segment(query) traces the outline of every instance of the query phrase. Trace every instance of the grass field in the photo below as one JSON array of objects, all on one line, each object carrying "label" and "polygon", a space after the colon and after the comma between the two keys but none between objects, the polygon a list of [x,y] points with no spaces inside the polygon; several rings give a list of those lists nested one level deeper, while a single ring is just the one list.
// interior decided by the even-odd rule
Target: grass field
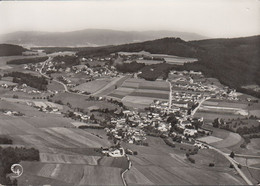
[{"label": "grass field", "polygon": [[67,185],[71,184],[76,185],[122,185],[122,180],[120,174],[122,169],[118,168],[101,166],[95,166],[72,164],[66,164],[36,163],[23,162],[21,163],[24,168],[24,173],[20,178],[19,176],[18,182],[22,185],[26,183],[25,177],[29,177],[30,181],[36,179],[41,178],[50,179],[51,183],[61,183]]},{"label": "grass field", "polygon": [[167,101],[169,98],[169,84],[168,82],[159,80],[155,81],[147,81],[143,79],[131,78],[127,78],[129,79],[125,80],[121,87],[120,87],[112,92],[107,96],[117,99],[122,100],[125,105],[131,107],[136,108],[140,108],[142,109],[148,106],[155,100],[162,100]]},{"label": "grass field", "polygon": [[100,159],[100,156],[90,156],[75,154],[77,155],[64,154],[60,154],[44,153],[40,153],[40,161],[44,163],[54,163],[71,164],[81,164],[94,165],[98,165],[98,159]]},{"label": "grass field", "polygon": [[105,96],[109,94],[119,87],[123,84],[125,80],[129,78],[128,76],[122,76],[120,77],[114,78],[113,81],[110,82],[104,86],[99,90],[94,93],[93,94],[93,95],[98,96]]},{"label": "grass field", "polygon": [[257,151],[258,154],[260,154],[260,138],[252,138],[254,139],[250,139],[250,143],[247,145],[247,149]]},{"label": "grass field", "polygon": [[[228,161],[215,152],[211,150],[199,151],[198,155],[192,156],[197,162],[194,164],[190,163],[187,159],[185,155],[186,152],[181,150],[177,148],[172,148],[166,145],[161,138],[147,137],[149,145],[148,147],[132,145],[130,144],[123,144],[128,148],[138,151],[138,155],[134,156],[130,156],[130,160],[132,161],[133,165],[130,170],[126,174],[126,180],[129,185],[210,185],[214,183],[223,185],[244,184],[243,180],[238,176],[231,171],[230,170]],[[208,164],[209,162],[213,162],[214,160],[220,162],[214,167],[209,167]]]},{"label": "grass field", "polygon": [[223,140],[223,139],[212,136],[205,136],[207,137],[198,138],[198,140],[209,144],[217,142]]},{"label": "grass field", "polygon": [[102,78],[104,79],[99,79],[85,83],[82,84],[73,88],[73,90],[85,91],[90,93],[94,93],[99,90],[101,89],[112,81],[114,80],[110,78]]},{"label": "grass field", "polygon": [[241,115],[237,115],[230,113],[220,112],[222,113],[216,112],[211,112],[199,110],[195,113],[195,115],[193,116],[198,117],[202,117],[204,118],[204,122],[207,123],[211,123],[215,120],[214,119],[218,118],[222,118],[227,120],[230,119],[244,118],[245,117]]},{"label": "grass field", "polygon": [[143,108],[147,107],[153,102],[154,98],[150,97],[145,97],[131,96],[127,96],[123,98],[122,101],[124,104],[125,105],[129,107],[138,108]]},{"label": "grass field", "polygon": [[[119,52],[119,54],[124,55],[143,55],[151,57],[157,57],[164,58],[166,62],[166,63],[173,64],[178,64],[183,65],[185,63],[195,62],[198,61],[197,59],[193,58],[182,57],[170,55],[162,54],[152,54],[148,52],[144,51],[139,51],[141,52]],[[160,63],[163,61],[151,60],[137,60],[137,62],[142,63],[151,64]]]},{"label": "grass field", "polygon": [[34,58],[37,56],[6,56],[4,57],[0,57],[0,69],[4,70],[12,68],[12,67],[11,65],[7,65],[6,62],[13,60],[19,59]]},{"label": "grass field", "polygon": [[[233,146],[234,146],[239,143],[243,140],[241,136],[239,134],[227,131],[223,129],[215,128],[209,125],[204,125],[203,128],[214,131],[213,132],[212,135],[213,139],[215,139],[215,143],[213,140],[210,144],[211,145],[218,148],[227,148],[227,149]],[[207,141],[207,137],[206,136],[205,141]],[[218,140],[221,139],[223,140]]]}]

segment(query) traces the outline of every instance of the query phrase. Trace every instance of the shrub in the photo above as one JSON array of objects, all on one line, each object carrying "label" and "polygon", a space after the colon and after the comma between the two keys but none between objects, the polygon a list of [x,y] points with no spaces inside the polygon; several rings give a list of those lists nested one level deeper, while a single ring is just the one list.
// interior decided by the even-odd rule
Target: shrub
[{"label": "shrub", "polygon": [[188,156],[188,160],[192,163],[195,164],[195,160],[193,158],[189,157]]}]

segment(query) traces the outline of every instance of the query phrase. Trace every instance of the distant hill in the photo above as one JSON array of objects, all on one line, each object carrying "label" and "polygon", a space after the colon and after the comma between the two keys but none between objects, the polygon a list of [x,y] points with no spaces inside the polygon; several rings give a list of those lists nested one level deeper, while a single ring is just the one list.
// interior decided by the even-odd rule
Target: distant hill
[{"label": "distant hill", "polygon": [[59,47],[70,46],[74,47],[87,46],[100,46],[121,44],[138,42],[157,39],[165,37],[179,37],[185,40],[195,40],[204,39],[208,38],[197,34],[193,33],[180,32],[168,31],[145,31],[141,32],[133,31],[122,31],[99,29],[87,29],[83,30],[70,32],[36,32],[32,31],[30,32],[24,31],[11,33],[9,34],[0,35],[0,43],[6,43],[23,45],[34,46],[55,46]]},{"label": "distant hill", "polygon": [[24,48],[20,46],[8,44],[0,44],[0,56],[11,56],[18,55],[22,55],[22,52],[26,51],[27,49]]},{"label": "distant hill", "polygon": [[[253,95],[255,94],[247,90],[242,90],[241,86],[246,85],[255,84],[260,85],[260,35],[251,37],[228,39],[215,39],[195,41],[186,42],[178,38],[166,38],[152,41],[114,46],[81,48],[78,54],[79,56],[104,55],[121,51],[130,52],[136,52],[144,50],[152,53],[156,53],[174,55],[186,57],[194,57],[199,59],[199,61],[191,64],[186,64],[182,67],[175,67],[184,70],[198,70],[203,72],[207,77],[214,77],[220,80],[221,83]],[[259,98],[259,93],[257,95]]]}]

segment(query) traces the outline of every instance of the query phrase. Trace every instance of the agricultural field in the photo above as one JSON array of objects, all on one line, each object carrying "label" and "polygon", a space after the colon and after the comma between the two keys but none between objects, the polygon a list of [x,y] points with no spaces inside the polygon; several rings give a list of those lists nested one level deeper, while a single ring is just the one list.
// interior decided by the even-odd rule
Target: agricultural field
[{"label": "agricultural field", "polygon": [[209,142],[209,144],[219,149],[221,149],[229,151],[231,151],[227,149],[231,149],[234,146],[241,143],[241,141],[243,141],[242,137],[239,134],[227,131],[223,129],[215,128],[210,125],[204,125],[203,128],[213,131],[212,135],[207,137],[200,138],[199,140],[206,142]]},{"label": "agricultural field", "polygon": [[22,185],[26,183],[25,178],[29,177],[31,183],[32,179],[32,183],[37,182],[38,178],[49,179],[51,183],[62,183],[62,185],[94,185],[92,184],[99,185],[122,185],[121,172],[121,168],[110,167],[102,166],[94,166],[82,164],[83,165],[75,164],[63,164],[39,163],[23,162],[21,163],[24,168],[24,174],[18,178],[18,182]]},{"label": "agricultural field", "polygon": [[[162,63],[165,61],[159,60],[152,60],[140,59],[138,59],[133,61],[136,61],[138,63],[143,63],[147,65],[156,64]],[[130,60],[126,60],[128,61],[124,61],[124,63],[129,63],[133,62]]]},{"label": "agricultural field", "polygon": [[[193,184],[200,185],[209,185],[213,182],[219,184],[233,184],[235,185],[240,184],[244,184],[243,180],[231,170],[230,170],[228,161],[215,152],[210,150],[201,151],[196,155],[190,156],[195,159],[195,165],[188,161],[185,155],[186,151],[184,150],[180,150],[178,147],[172,148],[166,145],[161,138],[148,137],[149,147],[140,146],[136,146],[129,144],[124,144],[128,148],[138,151],[138,155],[129,157],[132,162],[132,166],[130,170],[125,174],[126,180],[129,185],[189,185]],[[207,163],[215,161],[219,159],[222,160],[218,162],[215,167],[209,167]],[[196,178],[200,177],[200,179]]]},{"label": "agricultural field", "polygon": [[[132,55],[146,56],[158,58],[163,58],[166,62],[167,63],[172,64],[183,65],[185,63],[190,63],[198,61],[197,59],[193,58],[182,57],[170,55],[162,54],[152,54],[148,52],[144,51],[139,51],[141,52],[118,52],[118,54],[123,55],[127,55],[125,56]],[[161,63],[164,61],[158,60],[135,60],[139,63],[154,64]]]},{"label": "agricultural field", "polygon": [[60,93],[56,95],[53,98],[54,101],[62,101],[63,104],[66,105],[69,103],[73,108],[80,108],[84,110],[85,111],[89,111],[94,105],[94,107],[104,109],[102,108],[115,109],[120,107],[106,101],[87,101],[88,96],[84,96],[75,94],[67,93]]},{"label": "agricultural field", "polygon": [[168,82],[159,80],[155,81],[147,81],[143,79],[132,78],[128,78],[130,79],[125,80],[121,87],[120,87],[115,90],[110,94],[108,96],[122,101],[125,105],[134,108],[144,108],[148,106],[155,100],[164,100],[164,101],[169,99],[169,84]]},{"label": "agricultural field", "polygon": [[208,124],[213,122],[214,120],[214,119],[218,118],[222,118],[226,120],[231,119],[236,119],[241,118],[241,119],[245,118],[244,116],[240,115],[236,115],[232,113],[227,113],[223,112],[219,113],[217,112],[213,112],[198,110],[195,114],[194,116],[199,118],[203,117],[204,121],[204,122]]},{"label": "agricultural field", "polygon": [[110,78],[109,79],[107,78],[101,78],[103,79],[99,79],[85,83],[81,84],[80,85],[73,88],[73,90],[85,91],[86,92],[91,93],[91,94],[96,92],[101,89],[112,81],[114,80]]},{"label": "agricultural field", "polygon": [[110,82],[104,86],[99,90],[94,93],[93,94],[93,95],[98,96],[105,96],[109,94],[119,87],[123,84],[125,80],[129,78],[128,76],[120,76],[122,77],[117,77],[115,78]]},{"label": "agricultural field", "polygon": [[9,61],[19,59],[35,58],[37,56],[6,56],[4,57],[0,57],[0,69],[5,70],[11,69],[12,67],[12,65],[7,65],[6,63]]},{"label": "agricultural field", "polygon": [[247,149],[253,151],[254,151],[258,154],[260,155],[260,144],[259,146],[260,142],[260,138],[252,138],[254,139],[250,139],[250,143],[247,145]]},{"label": "agricultural field", "polygon": [[[94,130],[84,130],[75,128],[72,123],[73,121],[60,115],[50,114],[40,112],[22,102],[18,103],[14,102],[9,102],[5,100],[0,100],[0,106],[7,109],[20,111],[21,108],[24,108],[25,116],[6,116],[1,114],[0,119],[0,136],[7,136],[14,141],[12,147],[23,146],[28,148],[33,147],[40,151],[40,162],[21,162],[25,173],[18,179],[18,183],[25,186],[28,182],[31,184],[48,184],[69,185],[73,184],[82,185],[96,184],[101,185],[122,185],[121,173],[128,165],[126,158],[121,158],[115,159],[107,157],[102,157],[101,153],[95,150],[101,147],[108,147],[112,145],[107,139],[94,134]],[[34,110],[34,116],[27,115]],[[103,135],[104,130],[100,131]],[[35,114],[37,111],[39,114]]]}]

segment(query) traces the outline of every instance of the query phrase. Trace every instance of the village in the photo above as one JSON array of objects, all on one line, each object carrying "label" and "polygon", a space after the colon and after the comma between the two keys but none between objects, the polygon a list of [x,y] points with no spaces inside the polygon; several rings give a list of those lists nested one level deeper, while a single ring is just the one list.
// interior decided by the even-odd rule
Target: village
[{"label": "village", "polygon": [[[91,128],[104,129],[111,140],[120,147],[121,142],[138,145],[149,146],[146,140],[147,136],[153,136],[172,139],[172,144],[177,143],[187,143],[199,148],[208,148],[208,146],[196,140],[199,137],[209,136],[213,131],[202,128],[204,121],[203,117],[198,117],[194,115],[203,102],[212,98],[219,100],[228,100],[237,101],[238,99],[235,91],[216,82],[206,79],[201,72],[189,71],[179,71],[171,70],[166,81],[170,85],[169,98],[164,100],[154,98],[153,102],[143,109],[137,109],[122,107],[120,112],[111,114],[110,119],[105,121],[105,124],[97,119],[93,119],[91,112],[85,113],[78,111],[63,112],[55,105],[47,104],[43,105],[27,102],[27,105],[34,107],[42,112],[61,114],[83,123],[84,124],[76,124],[75,127],[82,128]],[[92,94],[87,91],[73,89],[81,83],[94,82],[99,79],[106,78],[113,78],[122,77],[124,74],[116,70],[111,61],[116,60],[114,54],[105,57],[85,58],[80,58],[79,63],[74,64],[74,58],[70,56],[64,56],[55,60],[51,56],[47,61],[34,64],[25,64],[22,69],[37,72],[47,77],[51,80],[55,80],[65,86],[69,92],[81,95],[87,95]],[[8,88],[14,92],[20,91],[30,94],[36,94],[40,95],[45,92],[35,89],[27,89],[27,84],[17,85],[13,84],[9,85],[5,83],[1,85],[4,88]],[[133,60],[141,58],[137,55],[118,55],[125,60]],[[65,91],[59,91],[47,90],[48,95],[43,98],[52,101],[47,97],[55,95]],[[102,102],[109,99],[111,97],[103,96],[99,96],[95,99]],[[118,148],[114,156],[124,156],[126,154]],[[147,60],[163,60],[160,58],[149,58],[142,56]],[[127,73],[131,76],[137,79],[139,72],[133,74]],[[108,153],[104,151],[104,154],[113,156],[110,154],[116,150],[113,148]],[[72,66],[61,60],[69,60],[72,64]]]}]

